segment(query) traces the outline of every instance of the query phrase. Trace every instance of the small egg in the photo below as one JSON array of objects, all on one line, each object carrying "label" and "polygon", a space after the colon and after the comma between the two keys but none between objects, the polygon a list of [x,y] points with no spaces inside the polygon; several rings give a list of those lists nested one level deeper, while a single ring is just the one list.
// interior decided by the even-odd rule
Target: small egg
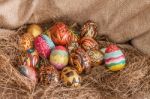
[{"label": "small egg", "polygon": [[109,70],[113,71],[117,71],[123,69],[125,67],[126,61],[125,57],[122,51],[115,45],[109,45],[106,49],[104,57],[105,63]]},{"label": "small egg", "polygon": [[85,51],[93,49],[99,49],[99,45],[98,44],[93,38],[89,37],[83,37],[79,42],[80,45]]},{"label": "small egg", "polygon": [[70,53],[70,58],[69,63],[76,69],[79,74],[84,73],[88,74],[91,70],[91,62],[90,58],[86,52],[81,48],[77,48],[74,52]]},{"label": "small egg", "polygon": [[48,66],[42,65],[39,71],[40,72],[39,75],[39,79],[40,83],[47,85],[47,84],[51,84],[52,82],[56,83],[59,82],[59,72],[53,67],[55,66],[49,65]]},{"label": "small egg", "polygon": [[32,48],[33,48],[33,40],[34,40],[32,35],[30,33],[27,33],[23,34],[20,38],[19,42],[19,46],[20,50],[24,52]]},{"label": "small egg", "polygon": [[96,23],[90,20],[89,20],[82,26],[81,33],[81,37],[85,37],[86,36],[94,38],[97,36],[97,28]]},{"label": "small egg", "polygon": [[27,29],[27,32],[32,34],[34,38],[35,38],[41,34],[42,33],[42,29],[39,25],[35,24],[31,24]]},{"label": "small egg", "polygon": [[20,67],[19,65],[19,70],[21,74],[27,77],[33,81],[37,82],[37,75],[35,69],[31,67],[23,65],[21,65]]},{"label": "small egg", "polygon": [[48,58],[50,54],[51,49],[55,47],[55,46],[52,40],[50,40],[52,39],[45,35],[39,35],[36,39],[35,37],[34,44],[35,48],[41,57]]},{"label": "small egg", "polygon": [[68,53],[66,48],[62,46],[56,46],[52,51],[50,55],[50,63],[56,67],[56,68],[60,70],[64,68],[68,63],[69,58]]},{"label": "small egg", "polygon": [[87,51],[87,52],[91,60],[91,62],[92,66],[96,66],[100,65],[103,61],[104,57],[103,53],[98,50],[91,50]]},{"label": "small egg", "polygon": [[66,67],[62,70],[61,75],[61,79],[64,85],[70,87],[80,87],[81,85],[81,79],[80,75],[78,75],[75,69],[71,67]]}]

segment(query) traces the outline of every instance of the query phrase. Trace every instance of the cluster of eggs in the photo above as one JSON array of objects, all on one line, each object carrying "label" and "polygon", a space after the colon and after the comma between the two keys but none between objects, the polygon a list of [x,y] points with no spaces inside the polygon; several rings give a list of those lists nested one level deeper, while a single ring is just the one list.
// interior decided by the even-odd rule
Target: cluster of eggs
[{"label": "cluster of eggs", "polygon": [[72,29],[70,29],[67,25],[62,22],[58,22],[53,25],[50,29],[46,31],[47,33],[48,34],[44,34],[42,29],[39,25],[33,24],[28,27],[27,32],[21,36],[20,41],[19,43],[21,52],[20,57],[19,71],[25,76],[36,82],[39,82],[45,84],[49,84],[53,81],[55,82],[62,81],[64,85],[68,86],[77,87],[81,86],[81,80],[82,82],[81,76],[80,74],[84,73],[88,74],[93,66],[97,66],[103,63],[103,59],[108,68],[113,71],[115,71],[119,70],[123,68],[125,64],[125,58],[121,50],[115,45],[111,45],[106,48],[102,50],[99,49],[99,45],[95,40],[95,38],[97,34],[97,28],[94,22],[90,21],[88,21],[82,26],[80,34],[76,33],[76,31]]}]

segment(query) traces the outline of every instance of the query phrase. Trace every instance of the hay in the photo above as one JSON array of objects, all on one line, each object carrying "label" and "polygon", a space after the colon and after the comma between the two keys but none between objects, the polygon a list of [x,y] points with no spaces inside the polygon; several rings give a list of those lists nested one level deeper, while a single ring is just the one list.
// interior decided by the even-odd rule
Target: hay
[{"label": "hay", "polygon": [[[21,75],[20,74],[16,68],[17,64],[16,58],[18,51],[18,42],[19,36],[23,31],[26,26],[22,26],[16,33],[0,34],[0,64],[1,62],[0,69],[0,95],[2,99],[56,99],[73,99],[71,98],[80,99],[106,99],[110,98],[109,99],[128,98],[135,96],[139,93],[143,95],[144,94],[148,93],[150,89],[150,58],[147,56],[143,54],[129,45],[126,44],[118,45],[123,51],[124,52],[127,59],[127,64],[125,69],[121,71],[117,72],[111,72],[106,69],[104,65],[103,65],[93,68],[91,74],[87,75],[83,77],[83,83],[81,88],[69,88],[63,87],[61,83],[56,84],[52,84],[48,86],[39,85],[41,84],[36,85],[27,78]],[[97,39],[99,40],[99,44],[103,47],[107,46],[110,42],[107,42],[107,39],[100,37],[102,38]]]}]

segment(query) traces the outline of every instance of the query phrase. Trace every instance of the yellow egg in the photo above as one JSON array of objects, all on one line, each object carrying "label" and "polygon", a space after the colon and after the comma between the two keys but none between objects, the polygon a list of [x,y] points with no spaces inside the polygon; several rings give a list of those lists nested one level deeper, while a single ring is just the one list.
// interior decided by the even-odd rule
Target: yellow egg
[{"label": "yellow egg", "polygon": [[33,48],[33,37],[30,33],[26,33],[24,34],[20,37],[19,44],[20,50],[25,51],[29,50],[29,49]]},{"label": "yellow egg", "polygon": [[62,70],[61,75],[61,79],[63,83],[65,86],[74,87],[80,87],[81,85],[81,79],[80,75],[78,75],[75,69],[71,67],[66,67]]},{"label": "yellow egg", "polygon": [[41,34],[42,33],[42,29],[39,25],[35,24],[32,24],[28,27],[27,32],[32,34],[34,37],[34,38]]}]

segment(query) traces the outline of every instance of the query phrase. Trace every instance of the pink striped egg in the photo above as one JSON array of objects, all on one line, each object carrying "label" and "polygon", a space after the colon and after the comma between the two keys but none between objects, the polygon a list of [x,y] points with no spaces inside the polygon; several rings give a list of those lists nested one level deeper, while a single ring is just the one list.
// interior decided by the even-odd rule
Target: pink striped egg
[{"label": "pink striped egg", "polygon": [[124,68],[126,63],[125,57],[122,51],[115,45],[110,45],[106,48],[104,58],[106,66],[112,71],[116,71],[120,70]]}]

